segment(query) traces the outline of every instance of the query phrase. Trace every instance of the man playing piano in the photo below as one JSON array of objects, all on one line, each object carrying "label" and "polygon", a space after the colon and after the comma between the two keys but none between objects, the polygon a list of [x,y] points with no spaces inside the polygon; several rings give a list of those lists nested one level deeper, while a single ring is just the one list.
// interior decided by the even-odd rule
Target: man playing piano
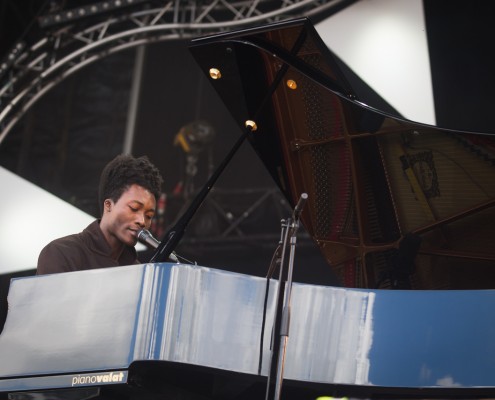
[{"label": "man playing piano", "polygon": [[159,171],[146,157],[135,158],[129,155],[119,155],[107,164],[101,174],[99,189],[99,202],[101,214],[101,218],[93,222],[80,233],[56,239],[43,248],[38,258],[37,275],[127,265],[140,264],[135,248],[138,233],[142,228],[149,229],[155,212],[156,201],[160,194],[163,180]]}]

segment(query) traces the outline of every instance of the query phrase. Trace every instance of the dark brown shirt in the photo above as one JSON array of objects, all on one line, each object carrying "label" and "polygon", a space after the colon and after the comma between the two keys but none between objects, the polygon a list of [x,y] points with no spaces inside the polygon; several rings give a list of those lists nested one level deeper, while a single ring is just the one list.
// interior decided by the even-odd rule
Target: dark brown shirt
[{"label": "dark brown shirt", "polygon": [[107,242],[99,226],[99,219],[92,223],[80,233],[67,236],[54,240],[44,247],[38,258],[37,275],[64,272],[111,267],[128,265],[139,264],[136,251],[134,247],[126,246],[118,260],[112,259],[110,246]]}]

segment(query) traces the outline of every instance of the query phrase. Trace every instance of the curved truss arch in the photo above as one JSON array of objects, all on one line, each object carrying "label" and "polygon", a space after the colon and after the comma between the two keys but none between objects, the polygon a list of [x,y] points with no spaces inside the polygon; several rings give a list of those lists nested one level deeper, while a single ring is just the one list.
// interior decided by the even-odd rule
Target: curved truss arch
[{"label": "curved truss arch", "polygon": [[[187,39],[203,35],[300,17],[310,17],[325,12],[329,12],[353,1],[346,0],[273,0],[239,1],[214,0],[210,1],[195,0],[182,3],[178,1],[160,1],[160,7],[150,7],[150,2],[144,1],[139,3],[139,9],[114,9],[111,15],[96,15],[82,19],[68,19],[68,16],[87,14],[87,8],[68,10],[58,14],[45,16],[40,19],[40,26],[51,26],[37,42],[30,46],[20,42],[0,66],[0,144],[15,125],[30,108],[45,94],[64,79],[93,62],[116,52],[130,48],[155,42],[176,39]],[[115,4],[122,4],[125,0],[114,0]],[[103,5],[112,3],[107,1],[99,4]],[[133,0],[126,1],[131,4]]]}]

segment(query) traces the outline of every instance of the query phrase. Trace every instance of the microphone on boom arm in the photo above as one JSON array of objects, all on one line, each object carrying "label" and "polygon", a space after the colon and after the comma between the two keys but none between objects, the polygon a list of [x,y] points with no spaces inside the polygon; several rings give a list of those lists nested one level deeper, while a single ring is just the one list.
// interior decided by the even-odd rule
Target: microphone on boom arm
[{"label": "microphone on boom arm", "polygon": [[[158,248],[161,242],[156,239],[149,231],[143,228],[138,233],[137,238],[139,242],[148,246],[154,249]],[[171,252],[170,256],[169,254],[169,259],[174,262],[179,263],[179,260],[176,254],[177,253]]]},{"label": "microphone on boom arm", "polygon": [[308,194],[306,193],[302,193],[293,211],[292,218],[295,221],[299,220],[301,213],[308,198]]}]

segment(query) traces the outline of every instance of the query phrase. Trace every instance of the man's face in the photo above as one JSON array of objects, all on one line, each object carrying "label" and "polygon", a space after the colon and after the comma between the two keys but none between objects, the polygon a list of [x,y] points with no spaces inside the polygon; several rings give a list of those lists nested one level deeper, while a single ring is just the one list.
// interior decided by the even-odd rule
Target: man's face
[{"label": "man's face", "polygon": [[122,243],[133,247],[137,241],[137,234],[143,228],[149,229],[155,212],[156,200],[153,194],[146,189],[138,185],[132,185],[124,192],[117,202],[107,199],[104,204],[104,213],[100,226],[108,242],[113,246]]}]

